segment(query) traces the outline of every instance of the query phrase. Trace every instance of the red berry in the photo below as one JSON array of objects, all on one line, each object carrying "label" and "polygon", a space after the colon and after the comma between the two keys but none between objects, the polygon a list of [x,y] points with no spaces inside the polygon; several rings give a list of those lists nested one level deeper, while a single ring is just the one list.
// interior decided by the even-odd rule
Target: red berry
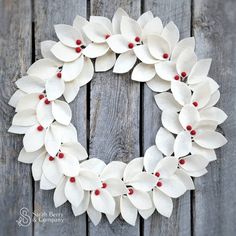
[{"label": "red berry", "polygon": [[131,50],[134,46],[134,44],[133,43],[129,43],[128,46]]},{"label": "red berry", "polygon": [[106,183],[102,183],[102,188],[106,188],[107,186],[107,184]]},{"label": "red berry", "polygon": [[162,182],[158,181],[156,185],[158,186],[156,187],[161,187],[162,186]]},{"label": "red berry", "polygon": [[192,104],[196,107],[198,106],[198,102],[194,101]]},{"label": "red berry", "polygon": [[58,72],[57,75],[58,78],[61,78],[62,77],[62,73],[60,72]]},{"label": "red berry", "polygon": [[179,162],[179,164],[183,165],[184,163],[185,165],[185,160],[184,159],[180,159]]},{"label": "red berry", "polygon": [[166,53],[164,53],[163,56],[164,59],[166,59],[170,56]]},{"label": "red berry", "polygon": [[76,47],[75,50],[78,54],[79,53],[81,52],[81,48],[80,47]]},{"label": "red berry", "polygon": [[194,130],[193,130],[189,133],[192,135],[196,135],[196,131]]},{"label": "red berry", "polygon": [[43,131],[44,127],[43,129],[43,126],[39,125],[37,128],[38,131]]},{"label": "red berry", "polygon": [[50,101],[47,99],[46,98],[44,102],[46,105],[50,104]]},{"label": "red berry", "polygon": [[105,39],[107,39],[111,36],[108,34],[106,36],[105,34]]},{"label": "red berry", "polygon": [[44,98],[44,95],[42,94],[40,94],[39,97],[40,100]]},{"label": "red berry", "polygon": [[75,177],[70,177],[70,182],[73,183],[75,182]]},{"label": "red berry", "polygon": [[54,159],[54,157],[50,156],[49,155],[49,159],[48,157],[49,161],[53,161]]},{"label": "red berry", "polygon": [[179,80],[179,75],[175,75],[174,79],[177,80]]},{"label": "red berry", "polygon": [[186,72],[182,72],[181,75],[182,77],[186,77],[187,73],[186,75]]},{"label": "red berry", "polygon": [[192,130],[192,126],[191,125],[187,125],[186,128],[188,131]]},{"label": "red berry", "polygon": [[156,172],[155,175],[156,177],[160,177],[160,173],[158,172]]},{"label": "red berry", "polygon": [[60,158],[64,158],[64,153],[59,153],[58,156]]},{"label": "red berry", "polygon": [[136,36],[138,37],[135,37],[135,41],[138,42],[140,42],[140,37]]},{"label": "red berry", "polygon": [[100,192],[97,188],[95,191],[95,195],[97,196],[101,193]]},{"label": "red berry", "polygon": [[82,42],[79,38],[77,41],[76,39],[76,44],[79,45],[81,45]]},{"label": "red berry", "polygon": [[130,188],[128,190],[128,194],[131,195],[134,193],[134,190]]}]

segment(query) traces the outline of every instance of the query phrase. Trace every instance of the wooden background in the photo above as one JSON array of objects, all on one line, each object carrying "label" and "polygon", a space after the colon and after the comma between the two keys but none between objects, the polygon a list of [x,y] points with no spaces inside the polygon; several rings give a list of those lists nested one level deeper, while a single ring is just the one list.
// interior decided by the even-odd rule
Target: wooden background
[{"label": "wooden background", "polygon": [[[52,236],[56,235],[103,236],[127,235],[132,236],[172,236],[176,235],[183,236],[187,235],[208,236],[234,236],[236,232],[236,180],[235,176],[236,166],[236,76],[236,0],[230,0],[97,0],[0,0],[0,147],[0,236],[37,235]],[[53,205],[52,191],[41,191],[38,184],[32,180],[30,166],[17,162],[18,153],[22,147],[22,136],[7,133],[14,113],[12,108],[7,104],[9,99],[15,90],[14,82],[25,73],[30,64],[40,57],[40,42],[49,39],[56,39],[53,24],[62,23],[71,24],[77,14],[87,17],[91,15],[102,15],[111,18],[114,12],[119,7],[124,8],[132,17],[136,18],[143,12],[150,10],[165,22],[172,20],[176,23],[180,30],[182,37],[193,35],[196,39],[197,45],[197,53],[200,58],[212,56],[213,60],[210,76],[217,80],[220,85],[221,99],[218,105],[229,115],[228,120],[220,128],[229,140],[228,144],[216,152],[219,159],[208,167],[209,174],[195,180],[196,191],[188,193],[175,202],[174,212],[169,220],[155,213],[149,220],[145,221],[138,219],[135,227],[130,226],[118,218],[111,226],[105,219],[95,228],[86,215],[74,218],[68,203],[56,210]],[[105,73],[97,73],[90,84],[80,90],[79,95],[72,105],[73,109],[73,122],[76,126],[79,134],[79,141],[86,146],[90,156],[102,159],[107,163],[113,160],[128,161],[143,154],[147,147],[154,144],[154,138],[157,130],[160,125],[160,113],[155,105],[152,92],[144,85],[130,80],[130,74],[116,75],[110,71]],[[16,223],[21,207],[27,207],[30,212],[50,212],[63,214],[64,223],[35,223],[27,227],[19,227]]]}]

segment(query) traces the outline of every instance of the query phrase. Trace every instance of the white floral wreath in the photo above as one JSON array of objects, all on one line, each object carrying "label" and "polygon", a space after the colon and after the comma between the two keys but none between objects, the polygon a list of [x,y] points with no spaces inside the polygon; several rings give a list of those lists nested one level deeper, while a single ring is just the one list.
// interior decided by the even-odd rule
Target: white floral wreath
[{"label": "white floral wreath", "polygon": [[[172,21],[164,27],[158,17],[154,17],[150,11],[141,15],[137,21],[130,18],[125,11],[119,8],[114,15],[112,21],[104,17],[98,16],[91,16],[89,21],[77,15],[72,26],[62,24],[56,25],[55,29],[59,42],[47,41],[41,42],[41,52],[44,58],[37,61],[28,68],[27,75],[16,81],[17,90],[8,103],[16,110],[9,132],[21,134],[25,134],[23,140],[24,146],[19,155],[18,160],[25,163],[32,163],[32,171],[35,182],[40,180],[40,188],[45,190],[54,189],[54,199],[55,207],[62,205],[68,200],[71,204],[74,215],[80,215],[87,211],[88,215],[93,223],[97,225],[101,219],[103,212],[111,224],[119,214],[131,225],[135,225],[138,212],[145,220],[156,210],[164,216],[170,217],[173,207],[172,198],[176,198],[184,194],[188,190],[195,188],[191,177],[201,176],[207,172],[206,167],[208,163],[216,159],[215,150],[227,142],[223,135],[215,131],[216,127],[226,120],[227,116],[221,109],[214,107],[220,98],[219,85],[212,79],[207,76],[212,59],[204,59],[198,60],[194,52],[195,42],[193,36],[179,41],[179,30]],[[93,78],[94,68],[90,58],[95,58],[95,71],[106,71],[112,68],[114,73],[126,73],[132,69],[138,58],[141,62],[134,67],[131,78],[135,81],[144,82],[154,91],[159,93],[155,96],[155,100],[162,113],[161,119],[163,126],[158,131],[156,136],[155,145],[147,149],[144,156],[134,159],[127,164],[119,161],[113,161],[107,165],[101,160],[94,158],[86,160],[88,156],[87,152],[77,139],[77,131],[71,123],[72,113],[68,104],[77,96],[80,87],[88,83]],[[63,95],[66,101],[57,100]],[[120,54],[116,59],[116,53]]]}]

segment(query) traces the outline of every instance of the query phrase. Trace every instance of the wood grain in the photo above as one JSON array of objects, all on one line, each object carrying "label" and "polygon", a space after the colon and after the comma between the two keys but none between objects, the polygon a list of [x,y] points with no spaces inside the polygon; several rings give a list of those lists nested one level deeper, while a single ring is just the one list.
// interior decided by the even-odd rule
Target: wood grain
[{"label": "wood grain", "polygon": [[12,118],[14,114],[14,109],[8,105],[8,101],[15,90],[14,82],[24,74],[31,63],[31,4],[30,0],[16,0],[12,1],[0,1],[0,14],[1,18],[0,37],[0,109],[0,128],[1,132],[0,139],[0,235],[30,235],[32,232],[32,223],[27,227],[19,227],[16,221],[20,215],[20,209],[24,207],[28,208],[30,216],[32,213],[32,199],[33,197],[32,182],[30,166],[17,162],[18,155],[22,147],[22,136],[7,133],[8,128],[10,127]]},{"label": "wood grain", "polygon": [[193,227],[194,225],[193,235],[210,235],[218,236],[225,235],[230,236],[235,235],[236,229],[236,216],[235,212],[236,200],[236,180],[234,177],[236,169],[236,151],[235,147],[236,139],[235,131],[236,125],[236,101],[235,97],[236,91],[235,69],[236,57],[236,30],[235,26],[236,18],[235,12],[236,6],[236,2],[232,0],[219,1],[202,0],[198,1],[194,1],[193,10],[193,33],[196,38],[197,44],[196,48],[198,56],[202,58],[212,57],[213,61],[210,73],[210,77],[214,78],[220,85],[221,98],[218,106],[224,110],[229,116],[228,120],[218,129],[227,136],[229,143],[217,151],[218,160],[210,165],[208,169],[208,174],[200,178],[195,179],[195,182],[197,191],[194,192],[194,215]]}]

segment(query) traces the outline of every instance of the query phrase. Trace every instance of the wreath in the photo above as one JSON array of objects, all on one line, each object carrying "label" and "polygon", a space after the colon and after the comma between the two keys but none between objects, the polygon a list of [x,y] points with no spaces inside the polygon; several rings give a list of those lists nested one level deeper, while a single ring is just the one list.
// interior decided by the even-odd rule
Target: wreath
[{"label": "wreath", "polygon": [[[93,223],[96,225],[100,222],[103,212],[111,224],[121,214],[124,220],[131,225],[135,225],[138,213],[146,220],[156,210],[165,217],[170,217],[173,207],[172,198],[178,198],[188,190],[194,189],[193,177],[198,177],[207,173],[206,166],[212,161],[216,160],[215,149],[224,145],[227,141],[223,135],[216,131],[217,126],[226,120],[227,115],[221,110],[215,106],[220,97],[219,86],[208,74],[212,59],[198,59],[194,51],[195,41],[192,36],[179,41],[179,31],[174,22],[169,22],[164,28],[161,20],[149,11],[141,15],[137,21],[129,17],[125,11],[120,8],[115,13],[111,21],[107,18],[100,16],[91,16],[89,22],[81,16],[76,16],[72,26],[63,24],[55,25],[55,30],[59,41],[42,41],[41,46],[41,51],[43,58],[32,64],[28,70],[26,75],[16,81],[17,90],[10,99],[9,104],[15,108],[15,113],[9,132],[20,134],[24,134],[23,147],[17,160],[24,163],[32,163],[32,174],[35,181],[40,181],[40,188],[46,190],[54,189],[54,199],[55,207],[59,207],[67,201],[71,203],[73,214],[77,216],[86,212]],[[161,119],[163,127],[158,130],[154,145],[148,148],[143,157],[135,158],[127,164],[120,161],[113,161],[107,164],[96,158],[88,159],[88,155],[84,147],[78,142],[76,129],[71,123],[72,113],[69,104],[78,94],[80,87],[88,83],[92,78],[94,73],[93,58],[95,59],[95,71],[100,72],[112,69],[114,73],[125,73],[133,69],[130,79],[140,82],[146,82],[149,88],[157,93],[154,97],[157,105],[162,112]],[[64,99],[59,100],[63,95]]]}]

